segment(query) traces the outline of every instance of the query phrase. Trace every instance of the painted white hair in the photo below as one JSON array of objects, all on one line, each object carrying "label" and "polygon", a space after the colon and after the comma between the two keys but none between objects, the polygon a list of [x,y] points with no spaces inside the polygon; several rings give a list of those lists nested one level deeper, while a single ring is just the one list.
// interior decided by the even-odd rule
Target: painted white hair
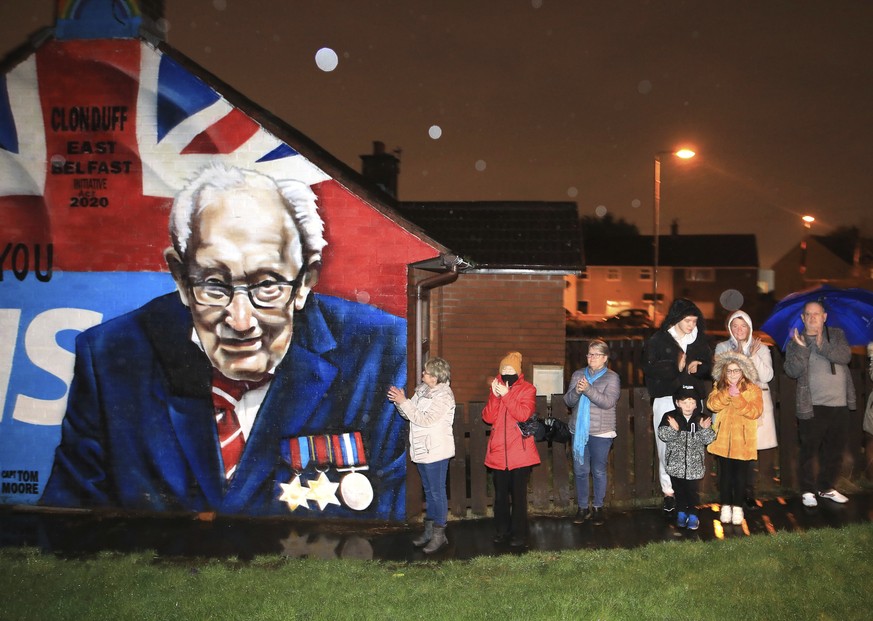
[{"label": "painted white hair", "polygon": [[[171,208],[169,220],[169,232],[174,247],[181,257],[185,257],[192,231],[193,220],[210,201],[212,194],[234,189],[243,188],[274,190],[280,195],[287,210],[285,224],[289,229],[296,228],[301,241],[304,265],[309,265],[321,259],[321,253],[327,243],[323,236],[324,224],[317,212],[316,197],[307,184],[296,180],[276,180],[261,173],[217,163],[203,168],[193,177],[176,197]],[[291,251],[289,257],[296,253]]]}]

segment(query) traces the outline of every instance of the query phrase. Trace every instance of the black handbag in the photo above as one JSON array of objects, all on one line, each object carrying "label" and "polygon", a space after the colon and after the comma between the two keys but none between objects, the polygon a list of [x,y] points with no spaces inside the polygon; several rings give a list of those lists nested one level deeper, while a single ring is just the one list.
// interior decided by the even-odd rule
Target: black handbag
[{"label": "black handbag", "polygon": [[552,442],[567,443],[573,438],[567,423],[561,420],[549,417],[544,422],[546,428],[545,441]]},{"label": "black handbag", "polygon": [[539,442],[545,440],[547,429],[544,423],[538,418],[536,414],[533,414],[527,421],[517,423],[518,427],[521,432],[523,437],[533,437],[535,441]]}]

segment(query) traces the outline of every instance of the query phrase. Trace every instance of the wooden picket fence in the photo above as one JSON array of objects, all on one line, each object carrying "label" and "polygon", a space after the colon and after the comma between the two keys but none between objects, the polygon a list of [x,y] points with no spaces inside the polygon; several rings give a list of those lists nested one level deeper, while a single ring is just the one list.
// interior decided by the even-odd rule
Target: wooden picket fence
[{"label": "wooden picket fence", "polygon": [[[613,508],[653,505],[660,502],[662,496],[659,483],[650,400],[646,389],[641,385],[639,367],[641,343],[614,347],[611,365],[621,376],[624,388],[617,406],[617,435],[610,453],[606,506]],[[494,501],[489,473],[483,464],[491,427],[480,420],[484,402],[473,402],[468,404],[458,404],[454,424],[456,455],[449,463],[448,492],[450,513],[455,518],[487,516]],[[756,489],[759,497],[798,494],[797,454],[798,444],[795,412],[795,382],[778,371],[769,387],[773,397],[779,444],[777,448],[759,452]],[[563,444],[536,443],[542,463],[532,470],[529,492],[530,510],[539,513],[567,513],[573,511],[576,503],[572,471],[570,447]],[[844,460],[843,474],[849,485],[873,478],[873,438],[862,431],[862,420],[867,397],[871,390],[871,383],[866,372],[866,358],[858,353],[850,366],[858,395],[858,410],[851,413],[849,440]],[[407,462],[407,518],[421,516],[424,508],[422,488],[416,465]],[[567,421],[569,413],[561,394],[537,397],[537,413],[542,418],[550,416]],[[717,497],[714,458],[707,456],[707,474],[701,484],[701,500],[710,501]],[[773,350],[774,369],[782,369],[782,355]]]}]

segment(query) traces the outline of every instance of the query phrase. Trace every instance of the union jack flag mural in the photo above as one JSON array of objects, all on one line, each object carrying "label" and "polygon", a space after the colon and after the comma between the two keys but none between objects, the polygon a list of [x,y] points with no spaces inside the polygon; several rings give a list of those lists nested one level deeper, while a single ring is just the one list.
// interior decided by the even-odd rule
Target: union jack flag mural
[{"label": "union jack flag mural", "polygon": [[[402,517],[404,468],[402,424],[383,395],[389,384],[405,385],[407,265],[436,255],[434,245],[403,229],[240,109],[170,54],[141,38],[75,38],[76,30],[59,18],[58,35],[0,77],[0,261],[0,504],[41,503],[62,458],[63,482],[80,486],[71,491],[56,482],[48,504],[258,514],[328,515],[392,519]],[[334,319],[332,338],[305,342],[305,359],[324,358],[311,371],[298,368],[295,381],[309,381],[314,392],[298,392],[282,412],[309,407],[307,423],[292,417],[271,421],[270,441],[258,443],[259,458],[242,456],[235,477],[251,476],[252,483],[214,482],[207,467],[174,462],[167,446],[192,444],[187,463],[204,452],[184,437],[179,418],[176,438],[164,443],[124,448],[132,472],[129,478],[112,447],[92,448],[108,439],[109,432],[85,437],[82,423],[70,422],[71,412],[87,417],[84,373],[99,383],[101,374],[77,356],[79,337],[91,327],[118,326],[153,301],[176,290],[162,253],[169,246],[168,215],[174,198],[198,172],[215,163],[303,183],[315,192],[327,246],[313,311]],[[303,438],[357,438],[362,451],[350,464],[327,451],[311,462],[320,475],[296,471],[280,449]],[[109,427],[132,412],[129,403],[109,407],[104,389],[98,398]],[[351,368],[374,379],[353,386]],[[355,481],[355,490],[343,498],[339,480]],[[217,447],[206,456],[220,461]],[[329,352],[345,343],[349,352]],[[162,480],[144,481],[145,471]],[[71,15],[81,3],[68,3]],[[260,430],[257,414],[251,434]]]}]

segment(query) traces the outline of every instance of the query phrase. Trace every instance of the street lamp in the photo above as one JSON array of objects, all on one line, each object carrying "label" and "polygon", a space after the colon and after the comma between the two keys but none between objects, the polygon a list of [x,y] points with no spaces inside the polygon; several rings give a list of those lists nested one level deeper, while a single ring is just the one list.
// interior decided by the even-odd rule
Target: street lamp
[{"label": "street lamp", "polygon": [[[807,256],[808,244],[807,246],[808,235],[801,240],[800,248],[801,252],[800,265],[799,271],[802,279],[805,277],[807,266]],[[809,230],[815,219],[812,215],[804,215],[801,219],[804,223],[805,229]],[[801,286],[805,283],[801,282]]]},{"label": "street lamp", "polygon": [[689,159],[695,157],[695,152],[686,148],[675,151],[660,151],[655,154],[654,161],[653,220],[653,278],[652,301],[652,319],[655,323],[657,314],[658,290],[659,243],[660,213],[660,182],[661,156],[666,155],[672,155],[684,159]]}]

